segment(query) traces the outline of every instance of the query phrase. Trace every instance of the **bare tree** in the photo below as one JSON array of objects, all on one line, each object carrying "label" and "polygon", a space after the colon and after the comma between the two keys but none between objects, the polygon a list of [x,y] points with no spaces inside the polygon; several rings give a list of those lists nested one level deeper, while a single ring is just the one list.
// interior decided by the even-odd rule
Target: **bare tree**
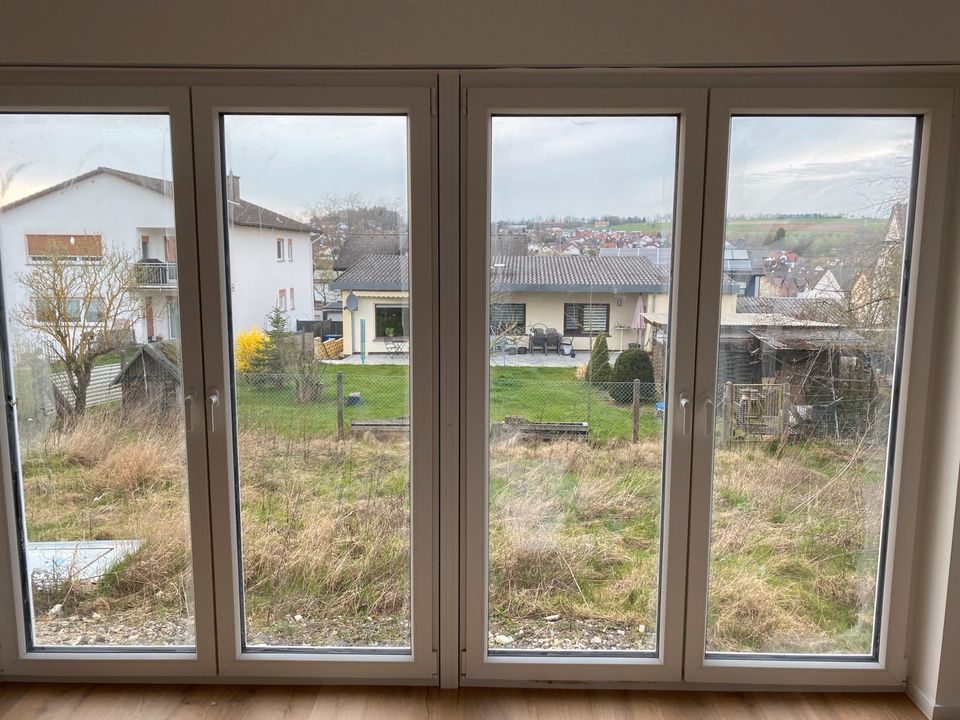
[{"label": "bare tree", "polygon": [[53,249],[44,259],[36,261],[29,271],[16,276],[30,298],[18,308],[17,319],[24,329],[39,336],[42,344],[51,356],[57,358],[64,365],[72,398],[68,397],[68,412],[75,418],[86,410],[87,394],[96,358],[119,350],[128,340],[132,325],[143,316],[144,307],[143,298],[135,293],[135,257],[131,254],[109,249],[96,259],[84,259],[69,255],[61,250]]}]

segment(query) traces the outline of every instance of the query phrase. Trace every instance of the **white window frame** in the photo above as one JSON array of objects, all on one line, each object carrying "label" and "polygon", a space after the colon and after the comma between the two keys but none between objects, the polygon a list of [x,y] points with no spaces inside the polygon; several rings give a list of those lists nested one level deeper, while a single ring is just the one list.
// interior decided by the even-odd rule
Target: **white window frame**
[{"label": "white window frame", "polygon": [[696,303],[671,302],[671,345],[669,359],[668,407],[661,531],[661,590],[659,608],[657,656],[629,657],[612,653],[594,657],[571,654],[559,657],[487,655],[487,541],[488,389],[489,347],[487,327],[489,260],[491,116],[498,114],[563,115],[674,115],[679,117],[673,297],[695,296],[699,253],[707,93],[706,89],[638,87],[625,75],[611,87],[508,87],[483,84],[484,76],[477,77],[479,87],[470,85],[470,76],[465,74],[466,134],[464,202],[466,229],[461,240],[460,254],[464,258],[461,302],[463,347],[462,380],[465,392],[460,420],[466,441],[462,455],[464,548],[461,629],[461,685],[550,682],[605,683],[677,682],[682,679],[683,626],[690,443],[690,419],[677,409],[680,396],[693,397]]},{"label": "white window frame", "polygon": [[276,262],[284,262],[284,240],[281,236],[276,239]]},{"label": "white window frame", "polygon": [[[284,82],[280,75],[275,85],[202,87],[193,89],[193,101],[198,189],[198,226],[202,235],[211,240],[201,247],[201,260],[208,273],[202,290],[204,326],[220,330],[207,332],[203,340],[208,382],[207,395],[220,398],[215,407],[216,430],[210,433],[210,475],[220,676],[250,678],[308,678],[318,682],[402,682],[406,684],[437,684],[436,571],[437,457],[436,308],[436,217],[433,176],[435,126],[431,114],[431,99],[437,75],[425,73],[376,74],[312,73]],[[390,654],[362,650],[330,653],[292,650],[243,650],[241,631],[240,586],[232,422],[233,414],[230,379],[231,356],[226,301],[225,231],[222,213],[221,114],[230,112],[276,114],[405,114],[408,118],[411,285],[411,323],[415,329],[411,349],[411,486],[411,654]]]},{"label": "white window frame", "polygon": [[[902,688],[906,672],[906,638],[917,503],[924,468],[925,402],[938,400],[928,381],[938,318],[938,270],[948,179],[952,98],[960,95],[960,76],[955,71],[827,70],[647,70],[369,72],[158,70],[0,70],[0,112],[164,112],[170,114],[180,281],[181,317],[187,403],[190,516],[197,638],[196,651],[26,651],[8,432],[0,433],[0,669],[5,679],[173,680],[223,676],[249,681],[338,682],[436,684],[436,657],[441,685],[606,685],[672,688]],[[476,460],[486,453],[468,409],[488,400],[476,378],[485,377],[475,328],[484,328],[486,276],[469,272],[488,240],[477,228],[489,218],[475,190],[489,141],[477,124],[477,104],[515,109],[599,112],[599,106],[649,112],[654,107],[676,108],[684,97],[704,97],[709,86],[711,118],[708,155],[703,154],[707,129],[705,105],[685,118],[687,130],[678,183],[703,186],[706,156],[708,197],[678,188],[678,221],[685,224],[682,258],[675,258],[675,278],[702,276],[693,301],[671,304],[671,326],[694,326],[693,337],[712,338],[718,309],[709,307],[710,282],[719,282],[720,252],[715,228],[722,227],[728,122],[730,111],[907,112],[924,116],[900,405],[880,661],[865,663],[703,660],[703,646],[709,492],[702,427],[703,388],[711,386],[715,363],[693,357],[695,346],[674,336],[671,370],[675,378],[695,374],[697,395],[686,423],[697,447],[670,449],[676,476],[692,478],[693,487],[671,487],[663,512],[682,516],[667,529],[668,594],[676,608],[660,624],[660,633],[683,639],[679,650],[661,643],[662,659],[643,663],[482,662],[470,619],[487,590],[477,587],[476,560],[468,551],[478,535]],[[200,338],[200,314],[207,328],[225,328],[226,312],[217,109],[277,113],[410,109],[420,121],[409,139],[413,195],[424,198],[413,218],[431,233],[417,236],[413,253],[432,258],[415,265],[417,356],[415,384],[437,371],[414,397],[415,409],[440,420],[424,430],[416,458],[430,480],[419,483],[414,501],[418,518],[439,511],[415,540],[429,559],[416,567],[415,585],[429,579],[429,614],[420,602],[413,621],[429,628],[429,641],[415,642],[416,662],[350,655],[326,657],[290,653],[240,658],[233,591],[237,587],[231,491],[227,480],[233,441],[222,432],[230,401],[223,392],[230,349],[215,330]],[[680,578],[672,569],[686,551],[688,506],[691,512],[690,562]],[[216,389],[222,400],[210,414],[204,399]],[[704,220],[703,264],[700,259],[700,209]]]},{"label": "white window frame", "polygon": [[[695,420],[691,499],[685,666],[684,679],[696,683],[720,683],[863,687],[902,687],[906,674],[906,635],[919,477],[903,469],[921,467],[927,405],[936,289],[930,278],[937,278],[953,97],[952,90],[869,87],[820,88],[718,88],[711,91],[700,294]],[[841,657],[765,659],[761,656],[705,657],[705,648],[713,446],[712,419],[719,330],[719,303],[711,301],[720,294],[730,117],[748,115],[913,115],[922,117],[922,134],[919,146],[914,226],[896,435],[890,438],[895,447],[889,514],[878,653],[877,660],[846,659]]]},{"label": "white window frame", "polygon": [[293,261],[293,248],[294,244],[292,238],[287,238],[287,259],[288,263]]},{"label": "white window frame", "polygon": [[[0,585],[11,589],[0,600],[0,656],[5,679],[49,679],[68,676],[80,679],[173,677],[193,678],[216,673],[212,569],[206,459],[207,454],[204,411],[198,402],[186,402],[189,518],[193,576],[196,646],[190,649],[152,647],[95,649],[73,648],[28,649],[17,533],[17,507],[22,504],[22,491],[16,493],[11,461],[13,428],[4,415],[1,445],[3,485],[0,494]],[[199,308],[199,274],[193,186],[193,149],[191,135],[189,90],[184,87],[132,87],[101,85],[61,85],[37,76],[26,77],[15,73],[0,75],[0,112],[96,113],[101,112],[158,113],[169,115],[175,198],[175,219],[178,230],[180,283],[179,290],[185,308]],[[200,314],[198,309],[181,315],[181,334],[190,341],[183,343],[183,385],[185,398],[198,398],[203,383],[200,344]],[[0,388],[6,398],[8,390],[0,373]]]}]

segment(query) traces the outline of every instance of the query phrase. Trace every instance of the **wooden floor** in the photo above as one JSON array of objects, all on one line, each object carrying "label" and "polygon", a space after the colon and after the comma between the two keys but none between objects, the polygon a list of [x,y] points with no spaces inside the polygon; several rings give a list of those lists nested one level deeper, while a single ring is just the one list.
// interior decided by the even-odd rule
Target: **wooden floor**
[{"label": "wooden floor", "polygon": [[567,720],[729,720],[752,719],[775,720],[810,720],[820,718],[836,720],[922,720],[923,716],[904,695],[745,693],[704,693],[549,690],[465,689],[456,691],[416,688],[190,686],[46,685],[0,683],[0,718],[14,720],[248,720],[262,718],[272,720],[373,720],[468,719],[541,720],[559,718]]}]

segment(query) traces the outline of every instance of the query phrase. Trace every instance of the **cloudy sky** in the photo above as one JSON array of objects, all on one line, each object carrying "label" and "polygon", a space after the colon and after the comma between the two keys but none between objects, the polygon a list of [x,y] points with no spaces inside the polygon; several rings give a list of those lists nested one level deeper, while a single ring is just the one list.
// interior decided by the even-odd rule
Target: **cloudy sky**
[{"label": "cloudy sky", "polygon": [[[494,120],[492,163],[492,219],[503,220],[541,216],[656,215],[672,212],[677,123],[672,118],[600,117],[499,117]],[[911,118],[735,118],[731,131],[729,214],[820,212],[875,216],[876,206],[909,177],[915,124]],[[300,214],[304,207],[328,197],[358,194],[368,201],[406,204],[406,121],[400,117],[335,117],[231,116],[225,119],[227,167],[239,175],[244,198],[287,214]],[[170,178],[170,140],[165,116],[0,115],[0,203],[5,203],[101,165]]]}]

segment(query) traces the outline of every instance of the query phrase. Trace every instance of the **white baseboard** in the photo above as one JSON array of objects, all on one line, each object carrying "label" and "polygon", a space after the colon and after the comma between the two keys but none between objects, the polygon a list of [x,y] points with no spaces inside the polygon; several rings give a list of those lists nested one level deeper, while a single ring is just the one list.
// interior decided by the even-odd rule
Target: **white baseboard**
[{"label": "white baseboard", "polygon": [[934,700],[916,686],[913,682],[908,679],[906,687],[906,693],[925,716],[931,720],[960,720],[960,706],[955,706],[937,705]]}]

